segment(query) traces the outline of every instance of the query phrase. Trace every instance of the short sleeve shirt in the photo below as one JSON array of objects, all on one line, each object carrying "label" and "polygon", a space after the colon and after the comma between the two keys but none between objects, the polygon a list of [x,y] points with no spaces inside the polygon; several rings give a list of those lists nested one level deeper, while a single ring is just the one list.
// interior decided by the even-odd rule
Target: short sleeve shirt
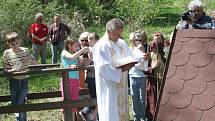
[{"label": "short sleeve shirt", "polygon": [[[63,50],[61,54],[61,63],[64,68],[66,68],[70,65],[78,65],[78,59],[70,59],[65,57],[65,51],[67,50]],[[74,79],[78,79],[79,81],[79,71],[70,71],[69,74],[69,78]]]},{"label": "short sleeve shirt", "polygon": [[[28,69],[28,65],[29,65],[34,61],[35,61],[34,57],[32,55],[28,49],[29,48],[20,47],[21,50],[19,52],[15,53],[12,49],[8,49],[4,51],[3,55],[2,62],[5,68],[7,68],[9,70],[11,69],[19,63],[21,63],[21,65],[19,69],[21,71],[27,71]],[[20,76],[11,76],[15,79],[24,79],[28,77],[27,75],[24,75]],[[26,60],[25,61],[23,64],[22,60]]]},{"label": "short sleeve shirt", "polygon": [[[33,23],[30,28],[30,33],[32,33],[41,39],[42,38],[48,35],[48,28],[45,24]],[[43,45],[43,42],[38,41],[34,39],[32,39],[32,42],[40,45]]]}]

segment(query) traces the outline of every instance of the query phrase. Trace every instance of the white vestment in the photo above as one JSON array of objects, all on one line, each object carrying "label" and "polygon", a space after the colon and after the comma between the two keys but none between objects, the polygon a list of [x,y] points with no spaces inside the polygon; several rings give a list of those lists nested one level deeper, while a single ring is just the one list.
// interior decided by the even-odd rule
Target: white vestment
[{"label": "white vestment", "polygon": [[132,55],[131,54],[131,52],[124,40],[120,39],[116,42],[115,43],[109,39],[107,32],[106,33],[96,44],[93,49],[93,53],[95,70],[96,85],[97,99],[98,108],[99,120],[102,121],[128,121],[128,96],[127,92],[128,87],[127,82],[127,71],[126,71],[122,73],[121,69],[117,69],[114,67],[118,59]]}]

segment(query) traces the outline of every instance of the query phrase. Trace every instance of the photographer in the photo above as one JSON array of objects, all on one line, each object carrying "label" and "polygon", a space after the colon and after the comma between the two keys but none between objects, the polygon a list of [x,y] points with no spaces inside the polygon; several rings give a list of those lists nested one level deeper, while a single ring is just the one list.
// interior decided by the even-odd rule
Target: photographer
[{"label": "photographer", "polygon": [[181,20],[177,26],[175,27],[178,29],[211,29],[212,25],[212,21],[211,17],[207,16],[203,9],[203,5],[201,1],[199,0],[194,0],[192,1],[191,1],[188,7],[189,11],[186,12],[181,15]]},{"label": "photographer", "polygon": [[212,16],[212,29],[215,29],[215,11],[213,11],[212,14],[211,18]]}]

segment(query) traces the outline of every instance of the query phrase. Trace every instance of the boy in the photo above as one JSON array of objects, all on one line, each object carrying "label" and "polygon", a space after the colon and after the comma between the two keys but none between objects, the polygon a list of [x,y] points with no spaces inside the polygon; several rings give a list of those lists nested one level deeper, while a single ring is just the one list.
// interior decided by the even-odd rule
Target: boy
[{"label": "boy", "polygon": [[[20,47],[20,41],[18,37],[17,33],[13,32],[10,33],[6,35],[7,44],[10,48],[4,51],[3,58],[3,68],[4,72],[10,73],[15,72],[21,71],[25,71],[28,69],[28,65],[31,64],[36,64],[36,62],[32,55],[30,53],[28,49],[23,47]],[[11,76],[7,78],[9,78],[9,82],[11,97],[12,103],[13,105],[17,105],[24,104],[27,96],[28,90],[28,76],[26,75],[23,75],[19,76]],[[15,113],[16,117],[16,121],[26,121],[26,112],[23,112],[19,113]]]}]

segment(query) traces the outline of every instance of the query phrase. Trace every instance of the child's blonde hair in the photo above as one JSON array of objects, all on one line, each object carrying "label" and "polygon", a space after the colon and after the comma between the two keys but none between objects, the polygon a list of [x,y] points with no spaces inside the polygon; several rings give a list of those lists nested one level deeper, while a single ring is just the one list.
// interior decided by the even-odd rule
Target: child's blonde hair
[{"label": "child's blonde hair", "polygon": [[69,37],[65,40],[64,45],[64,49],[67,51],[69,51],[68,45],[72,44],[70,45],[72,45],[77,42],[78,44],[78,40],[74,38],[70,37]]},{"label": "child's blonde hair", "polygon": [[94,40],[98,41],[99,39],[99,35],[94,32],[90,33],[89,32],[88,39],[89,40]]},{"label": "child's blonde hair", "polygon": [[8,33],[6,36],[6,41],[9,42],[14,42],[17,38],[18,40],[18,34],[15,32],[10,32],[12,33]]}]

